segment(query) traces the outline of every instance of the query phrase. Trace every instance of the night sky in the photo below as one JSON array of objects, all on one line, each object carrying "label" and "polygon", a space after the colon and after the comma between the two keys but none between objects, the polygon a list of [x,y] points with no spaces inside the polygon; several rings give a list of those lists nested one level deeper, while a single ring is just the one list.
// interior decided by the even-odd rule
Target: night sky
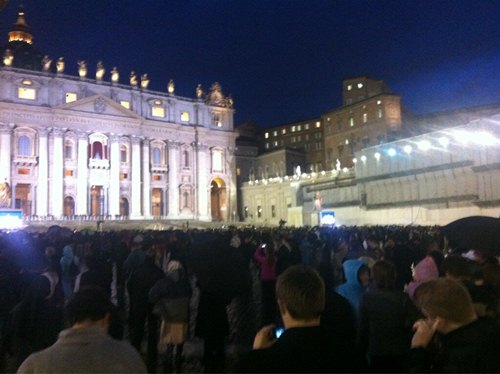
[{"label": "night sky", "polygon": [[500,0],[432,0],[258,0],[79,0],[11,0],[0,14],[0,37],[7,42],[7,33],[14,22],[19,5],[23,4],[37,49],[55,59],[63,55],[66,62],[66,73],[77,76],[77,61],[83,59],[89,63],[89,77],[94,77],[96,61],[102,60],[106,68],[106,81],[112,67],[117,66],[121,74],[120,82],[126,84],[131,70],[149,75],[151,89],[165,91],[169,79],[175,79],[177,95],[195,97],[195,87],[200,82],[206,91],[214,81],[221,82],[224,93],[233,95],[236,111],[235,122],[253,121],[262,128],[317,116],[341,105],[342,78],[364,75],[385,81],[402,99],[407,108],[415,114],[500,102]]}]

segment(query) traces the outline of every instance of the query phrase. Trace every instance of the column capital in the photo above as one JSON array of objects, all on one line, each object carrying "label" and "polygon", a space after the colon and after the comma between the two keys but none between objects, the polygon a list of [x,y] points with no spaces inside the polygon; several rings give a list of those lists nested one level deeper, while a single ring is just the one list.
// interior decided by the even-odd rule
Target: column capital
[{"label": "column capital", "polygon": [[51,131],[51,129],[49,128],[37,128],[39,136],[44,137],[48,136],[49,131]]},{"label": "column capital", "polygon": [[202,144],[198,143],[197,148],[199,152],[205,152],[209,150],[209,146],[205,144]]},{"label": "column capital", "polygon": [[4,124],[0,124],[0,134],[5,134],[10,135],[12,134],[12,130],[9,126]]},{"label": "column capital", "polygon": [[62,137],[64,133],[64,130],[60,128],[52,128],[51,135],[54,137]]},{"label": "column capital", "polygon": [[176,141],[170,140],[169,139],[168,144],[169,149],[179,149],[181,144],[181,143]]},{"label": "column capital", "polygon": [[144,138],[143,141],[143,146],[147,147],[151,146],[150,145],[151,140],[147,138]]},{"label": "column capital", "polygon": [[112,133],[109,137],[111,143],[119,143],[121,136],[119,135],[113,134]]},{"label": "column capital", "polygon": [[140,137],[135,136],[131,136],[130,138],[132,145],[140,145],[141,139]]}]

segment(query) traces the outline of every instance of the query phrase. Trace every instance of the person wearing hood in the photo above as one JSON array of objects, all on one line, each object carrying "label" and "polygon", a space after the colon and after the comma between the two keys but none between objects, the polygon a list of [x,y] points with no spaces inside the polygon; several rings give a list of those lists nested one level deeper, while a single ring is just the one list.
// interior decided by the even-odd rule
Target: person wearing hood
[{"label": "person wearing hood", "polygon": [[175,260],[171,260],[168,265],[165,277],[156,282],[149,292],[149,301],[154,304],[154,313],[159,315],[161,320],[159,348],[166,351],[165,371],[171,371],[175,346],[175,366],[179,369],[182,359],[183,346],[189,335],[189,310],[192,291],[186,272],[180,262]]},{"label": "person wearing hood", "polygon": [[439,277],[439,271],[437,266],[433,258],[429,254],[415,266],[413,270],[413,281],[410,282],[407,287],[407,292],[410,298],[413,301],[414,294],[416,289],[422,284],[428,281],[436,279]]},{"label": "person wearing hood", "polygon": [[364,262],[358,259],[352,259],[350,260],[346,260],[343,264],[343,268],[346,281],[344,284],[339,285],[336,289],[337,292],[348,300],[353,309],[357,319],[359,318],[359,311],[361,299],[363,294],[369,286],[370,278],[370,272],[369,267],[364,264]]}]

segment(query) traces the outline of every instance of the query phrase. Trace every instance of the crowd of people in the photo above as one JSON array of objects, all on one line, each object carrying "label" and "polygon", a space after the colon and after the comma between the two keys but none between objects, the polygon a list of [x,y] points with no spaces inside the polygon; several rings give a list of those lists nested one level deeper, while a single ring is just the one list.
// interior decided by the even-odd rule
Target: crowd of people
[{"label": "crowd of people", "polygon": [[[25,230],[0,233],[0,369],[4,372],[184,372],[185,342],[197,339],[203,343],[202,371],[211,372],[498,372],[500,268],[496,254],[465,248],[444,238],[439,227],[392,226],[280,228],[257,228],[204,230],[77,232],[54,226],[45,233],[31,233]],[[273,333],[282,326],[284,333],[278,338]]]}]

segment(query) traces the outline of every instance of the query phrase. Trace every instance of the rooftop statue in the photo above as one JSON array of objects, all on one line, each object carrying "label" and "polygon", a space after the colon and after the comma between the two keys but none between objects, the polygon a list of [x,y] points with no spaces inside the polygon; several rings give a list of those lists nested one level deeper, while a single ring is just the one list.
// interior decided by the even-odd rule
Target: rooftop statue
[{"label": "rooftop statue", "polygon": [[146,73],[141,76],[141,88],[143,89],[147,89],[150,81],[149,80],[148,75]]},{"label": "rooftop statue", "polygon": [[130,79],[130,85],[134,87],[137,87],[138,84],[137,75],[135,72],[136,71],[131,71],[129,79]]},{"label": "rooftop statue", "polygon": [[12,66],[12,65],[14,58],[14,57],[11,50],[10,49],[6,49],[3,56],[3,62],[5,66]]},{"label": "rooftop statue", "polygon": [[79,61],[78,62],[78,71],[79,75],[81,78],[85,78],[87,74],[87,65],[85,61],[83,60]]},{"label": "rooftop statue", "polygon": [[173,94],[175,90],[175,84],[173,80],[171,78],[168,84],[168,92],[169,94]]},{"label": "rooftop statue", "polygon": [[196,88],[196,96],[199,100],[200,99],[202,98],[204,93],[202,87],[201,83],[200,85],[199,83]]},{"label": "rooftop statue", "polygon": [[105,69],[103,64],[102,61],[99,61],[97,64],[96,76],[96,80],[101,81],[103,78],[105,73]]},{"label": "rooftop statue", "polygon": [[41,62],[42,64],[42,69],[45,73],[46,72],[50,71],[50,69],[52,61],[49,57],[48,55],[45,55]]},{"label": "rooftop statue", "polygon": [[111,71],[111,81],[114,83],[118,83],[119,81],[119,73],[117,69],[117,67],[113,67],[113,69]]},{"label": "rooftop statue", "polygon": [[56,63],[56,69],[57,73],[63,73],[65,68],[65,64],[64,59],[63,57],[59,57],[59,58]]}]

